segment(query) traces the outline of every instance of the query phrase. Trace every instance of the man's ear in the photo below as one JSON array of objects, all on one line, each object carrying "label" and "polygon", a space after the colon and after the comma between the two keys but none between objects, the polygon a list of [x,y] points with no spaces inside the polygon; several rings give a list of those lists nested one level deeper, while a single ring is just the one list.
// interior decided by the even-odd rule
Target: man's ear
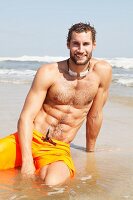
[{"label": "man's ear", "polygon": [[93,51],[96,47],[96,41],[94,41],[93,44]]},{"label": "man's ear", "polygon": [[67,48],[70,49],[70,44],[71,43],[67,42]]}]

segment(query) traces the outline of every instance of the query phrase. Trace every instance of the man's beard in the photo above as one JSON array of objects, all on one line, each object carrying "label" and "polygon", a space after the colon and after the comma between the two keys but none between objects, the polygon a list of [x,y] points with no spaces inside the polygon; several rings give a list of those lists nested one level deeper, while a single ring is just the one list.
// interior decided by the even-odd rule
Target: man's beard
[{"label": "man's beard", "polygon": [[80,65],[86,65],[90,60],[92,56],[92,51],[87,57],[86,55],[86,60],[82,61],[79,61],[76,57],[75,55],[74,57],[70,51],[70,56],[71,60],[75,63],[73,64]]}]

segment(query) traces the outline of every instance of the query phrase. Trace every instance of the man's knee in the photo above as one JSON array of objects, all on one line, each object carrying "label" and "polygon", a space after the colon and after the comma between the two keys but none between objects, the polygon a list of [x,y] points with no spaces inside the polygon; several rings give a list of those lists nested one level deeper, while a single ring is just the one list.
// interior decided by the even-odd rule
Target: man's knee
[{"label": "man's knee", "polygon": [[54,177],[52,177],[46,176],[44,180],[44,183],[49,186],[55,186],[59,184],[59,181]]},{"label": "man's knee", "polygon": [[46,180],[45,179],[47,173],[48,165],[45,166],[40,169],[39,175],[42,180]]},{"label": "man's knee", "polygon": [[70,172],[67,166],[63,162],[59,161],[54,163],[53,163],[44,167],[40,170],[40,178],[45,181],[43,182],[47,185],[52,186],[58,185],[63,183],[67,180],[68,180],[70,176]]},{"label": "man's knee", "polygon": [[66,177],[59,177],[55,175],[50,176],[52,175],[47,175],[44,180],[44,183],[49,186],[56,186],[62,184],[68,180],[70,176],[69,175]]},{"label": "man's knee", "polygon": [[48,169],[43,169],[42,171],[41,169],[39,176],[40,174],[40,177],[44,182],[46,185],[51,186],[56,186],[63,183],[64,182],[68,179],[69,179],[70,175],[68,173],[68,176],[62,177],[56,175],[56,171],[55,174],[49,174],[47,170]]}]

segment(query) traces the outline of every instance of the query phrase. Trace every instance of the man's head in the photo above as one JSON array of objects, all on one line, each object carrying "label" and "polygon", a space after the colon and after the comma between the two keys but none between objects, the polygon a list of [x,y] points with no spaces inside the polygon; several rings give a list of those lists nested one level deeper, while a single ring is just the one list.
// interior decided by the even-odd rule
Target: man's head
[{"label": "man's head", "polygon": [[90,60],[92,56],[92,53],[96,46],[96,33],[95,28],[89,25],[91,24],[79,23],[74,25],[69,29],[67,40],[67,46],[70,51],[70,57],[73,62],[77,65],[86,65]]},{"label": "man's head", "polygon": [[69,43],[72,37],[72,33],[74,32],[78,33],[85,32],[89,32],[90,30],[92,37],[92,42],[95,43],[96,41],[96,31],[94,27],[89,24],[91,23],[80,23],[82,22],[75,24],[70,27],[68,34],[67,41],[67,45]]}]

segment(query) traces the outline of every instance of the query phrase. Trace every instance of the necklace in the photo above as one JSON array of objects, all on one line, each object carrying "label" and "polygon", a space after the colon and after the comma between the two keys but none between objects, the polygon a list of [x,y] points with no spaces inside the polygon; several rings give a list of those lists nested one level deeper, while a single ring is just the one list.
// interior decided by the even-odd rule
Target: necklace
[{"label": "necklace", "polygon": [[67,61],[68,68],[68,72],[70,76],[81,77],[85,77],[88,73],[90,69],[90,62],[89,62],[87,70],[84,71],[79,73],[72,71],[69,66],[69,58]]}]

